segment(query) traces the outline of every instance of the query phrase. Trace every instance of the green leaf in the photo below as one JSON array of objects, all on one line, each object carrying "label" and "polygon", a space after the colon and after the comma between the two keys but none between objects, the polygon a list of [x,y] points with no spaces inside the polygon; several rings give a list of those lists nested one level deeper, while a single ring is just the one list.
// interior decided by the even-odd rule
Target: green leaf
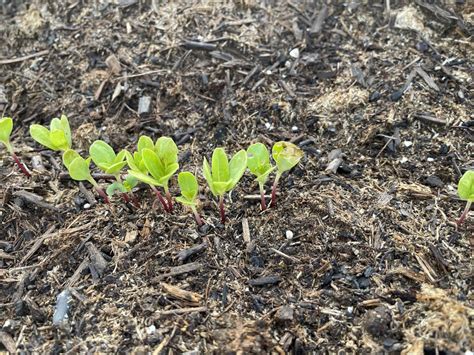
[{"label": "green leaf", "polygon": [[214,188],[213,180],[212,177],[211,168],[206,158],[204,158],[203,165],[203,174],[206,180],[211,191],[214,196],[218,196],[216,191]]},{"label": "green leaf", "polygon": [[196,177],[190,172],[182,172],[178,174],[178,184],[180,188],[182,196],[190,202],[194,202],[198,194],[198,183]]},{"label": "green leaf", "polygon": [[228,191],[232,190],[236,185],[243,175],[247,167],[247,154],[245,150],[241,150],[235,154],[229,163],[230,181],[227,186]]},{"label": "green leaf", "polygon": [[175,199],[180,203],[187,206],[196,206],[197,204],[196,202],[190,201],[184,197],[183,196],[179,196]]},{"label": "green leaf", "polygon": [[61,150],[55,146],[52,142],[50,138],[50,132],[46,127],[36,124],[32,124],[29,129],[31,137],[36,141],[42,145],[52,150]]},{"label": "green leaf", "polygon": [[157,180],[152,177],[141,172],[140,171],[128,170],[128,174],[132,175],[132,176],[141,181],[147,184],[157,186],[162,186],[162,184]]},{"label": "green leaf", "polygon": [[127,163],[126,161],[121,161],[123,162],[118,162],[111,165],[109,165],[104,169],[101,167],[100,167],[105,173],[114,175],[120,172],[121,170]]},{"label": "green leaf", "polygon": [[108,196],[113,196],[117,191],[123,193],[124,193],[128,192],[124,185],[118,182],[114,182],[107,187],[106,192]]},{"label": "green leaf", "polygon": [[264,144],[260,143],[255,143],[250,146],[247,150],[247,154],[248,158],[247,165],[252,174],[256,175],[258,183],[264,184],[267,180],[269,175],[276,167],[271,165],[270,160],[270,156],[268,150]]},{"label": "green leaf", "polygon": [[121,150],[116,156],[114,161],[115,163],[124,161],[126,152],[128,151],[124,150]]},{"label": "green leaf", "polygon": [[101,140],[95,140],[91,145],[89,149],[89,153],[93,161],[97,166],[103,170],[103,166],[109,166],[113,164],[115,160],[116,155],[112,147],[105,142]]},{"label": "green leaf", "polygon": [[474,202],[474,170],[468,170],[470,171],[466,171],[460,179],[458,185],[458,194],[461,199],[470,202]]},{"label": "green leaf", "polygon": [[146,136],[140,136],[137,144],[137,148],[138,152],[140,152],[144,149],[149,149],[154,150],[154,146],[153,141],[150,137]]},{"label": "green leaf", "polygon": [[[131,170],[140,171],[139,167],[138,169],[138,164],[135,158],[130,152],[126,151],[125,152],[125,156],[127,163]],[[133,155],[137,154],[139,153],[136,153]]]},{"label": "green leaf", "polygon": [[12,132],[13,128],[13,122],[12,118],[8,117],[4,117],[0,119],[0,142],[1,142],[8,146],[9,144],[10,136]]},{"label": "green leaf", "polygon": [[131,175],[127,175],[124,182],[123,181],[123,186],[128,190],[126,191],[130,191],[138,184],[138,180],[134,177]]},{"label": "green leaf", "polygon": [[282,173],[296,166],[303,156],[303,151],[294,144],[293,143],[280,141],[280,142],[275,143],[272,149],[272,155],[277,165],[279,172]]},{"label": "green leaf", "polygon": [[166,175],[166,171],[164,166],[163,165],[163,164],[154,151],[149,149],[143,149],[142,153],[142,157],[144,161],[146,167],[148,171],[155,179],[159,181],[160,180]]},{"label": "green leaf", "polygon": [[64,166],[68,169],[73,160],[81,156],[74,150],[70,149],[67,149],[63,154],[62,158]]},{"label": "green leaf", "polygon": [[212,165],[211,169],[212,173],[212,179],[214,183],[219,182],[228,182],[230,178],[229,165],[227,156],[223,148],[216,148],[213,153],[212,158]]},{"label": "green leaf", "polygon": [[52,145],[58,150],[65,150],[69,149],[69,147],[65,133],[61,130],[53,129],[49,134]]},{"label": "green leaf", "polygon": [[62,115],[60,120],[61,120],[62,129],[65,134],[68,143],[68,147],[71,148],[72,146],[72,138],[71,131],[68,119],[66,115]]},{"label": "green leaf", "polygon": [[97,185],[93,179],[90,173],[89,167],[91,159],[92,158],[84,159],[78,155],[69,165],[68,170],[70,175],[72,179],[79,181],[89,181],[95,186]]},{"label": "green leaf", "polygon": [[168,165],[173,164],[178,162],[178,149],[175,143],[172,138],[166,137],[160,137],[157,141],[155,145],[155,151],[160,159],[163,163],[165,167]]}]

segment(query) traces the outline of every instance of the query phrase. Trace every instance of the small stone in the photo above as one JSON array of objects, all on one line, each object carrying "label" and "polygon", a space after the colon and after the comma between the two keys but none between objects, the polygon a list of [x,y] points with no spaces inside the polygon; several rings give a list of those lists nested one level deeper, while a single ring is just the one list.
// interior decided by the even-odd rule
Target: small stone
[{"label": "small stone", "polygon": [[409,147],[413,145],[413,142],[409,141],[403,141],[402,144],[404,147]]},{"label": "small stone", "polygon": [[298,48],[293,48],[295,49],[291,50],[289,54],[290,56],[291,57],[295,59],[299,58],[300,53]]},{"label": "small stone", "polygon": [[289,240],[293,239],[294,234],[291,230],[287,230],[285,233],[287,239]]},{"label": "small stone", "polygon": [[425,179],[424,183],[429,186],[438,188],[442,188],[444,185],[443,181],[437,176],[435,175],[431,175]]},{"label": "small stone", "polygon": [[407,157],[403,157],[400,159],[400,163],[403,164],[407,162],[408,162],[408,158]]},{"label": "small stone", "polygon": [[271,130],[272,126],[269,122],[267,122],[266,121],[265,126],[268,130]]},{"label": "small stone", "polygon": [[292,321],[294,316],[294,309],[288,306],[282,306],[277,312],[276,316],[278,320],[283,321]]},{"label": "small stone", "polygon": [[92,206],[88,203],[87,203],[83,205],[83,206],[84,209],[88,209]]},{"label": "small stone", "polygon": [[140,96],[138,107],[138,114],[140,115],[149,113],[151,109],[151,97],[147,96],[142,96],[141,98]]},{"label": "small stone", "polygon": [[156,327],[153,325],[152,325],[146,328],[146,330],[147,334],[150,335],[154,334],[156,331]]},{"label": "small stone", "polygon": [[427,160],[429,162],[433,162],[435,159],[431,157],[428,157]]},{"label": "small stone", "polygon": [[292,126],[291,130],[294,132],[297,132],[298,131],[298,127],[296,126]]}]

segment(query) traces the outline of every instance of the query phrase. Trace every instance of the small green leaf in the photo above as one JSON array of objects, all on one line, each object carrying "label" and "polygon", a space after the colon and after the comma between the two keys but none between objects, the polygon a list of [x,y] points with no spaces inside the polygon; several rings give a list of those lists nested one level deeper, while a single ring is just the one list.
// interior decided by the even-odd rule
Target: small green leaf
[{"label": "small green leaf", "polygon": [[49,134],[50,140],[52,144],[56,149],[57,150],[66,150],[70,148],[65,134],[62,130],[53,129]]},{"label": "small green leaf", "polygon": [[9,144],[10,136],[12,132],[13,128],[13,122],[12,118],[8,117],[4,117],[0,119],[0,142],[1,142],[8,146]]},{"label": "small green leaf", "polygon": [[126,152],[128,151],[124,150],[121,150],[116,156],[114,161],[115,163],[124,161]]},{"label": "small green leaf", "polygon": [[91,158],[85,159],[79,156],[70,163],[68,168],[71,178],[78,181],[89,181],[95,186],[97,185],[93,179],[90,173],[89,167]]},{"label": "small green leaf", "polygon": [[74,150],[70,149],[67,149],[63,154],[63,158],[62,156],[63,163],[66,168],[70,168],[69,167],[73,160],[81,156]]},{"label": "small green leaf", "polygon": [[71,148],[72,146],[72,138],[71,131],[68,119],[66,115],[62,115],[60,121],[61,121],[62,129],[66,137],[68,143],[68,147]]},{"label": "small green leaf", "polygon": [[247,167],[247,154],[245,150],[241,150],[235,154],[229,163],[230,181],[228,184],[227,189],[229,191],[233,189],[236,185],[243,175]]},{"label": "small green leaf", "polygon": [[164,166],[170,165],[178,162],[178,149],[175,143],[172,138],[166,137],[160,137],[157,141],[155,145],[155,151],[160,160],[162,161]]},{"label": "small green leaf", "polygon": [[213,153],[212,158],[212,164],[211,169],[213,182],[228,182],[230,178],[229,165],[227,156],[223,148],[216,148]]},{"label": "small green leaf", "polygon": [[204,158],[203,165],[203,174],[206,180],[211,191],[214,196],[218,196],[216,191],[214,188],[213,180],[212,177],[211,168],[206,158]]},{"label": "small green leaf", "polygon": [[140,136],[137,144],[137,148],[138,152],[140,152],[144,149],[149,149],[154,150],[154,146],[153,141],[150,137],[146,136]]},{"label": "small green leaf", "polygon": [[123,181],[123,186],[128,190],[126,191],[130,191],[138,184],[138,180],[134,177],[131,175],[127,175],[124,182]]},{"label": "small green leaf", "polygon": [[166,171],[164,166],[163,165],[163,164],[154,151],[146,148],[147,149],[143,149],[142,153],[142,157],[144,161],[146,167],[148,171],[155,179],[159,181],[166,175]]},{"label": "small green leaf", "polygon": [[279,172],[282,173],[296,166],[303,156],[303,151],[294,144],[289,142],[285,142],[281,141],[274,144],[272,151],[272,155],[277,165]]},{"label": "small green leaf", "polygon": [[102,169],[101,165],[107,166],[112,165],[115,161],[116,155],[112,147],[105,142],[101,140],[95,140],[91,145],[89,149],[89,153],[93,161],[96,165]]},{"label": "small green leaf", "polygon": [[256,175],[256,179],[260,184],[264,184],[267,180],[269,175],[276,167],[271,165],[270,160],[270,156],[268,150],[264,144],[260,143],[255,143],[250,146],[247,150],[248,161],[247,162],[248,167],[252,174]]},{"label": "small green leaf", "polygon": [[141,172],[140,171],[128,170],[128,174],[132,175],[132,176],[141,181],[147,184],[157,186],[163,186],[160,182],[152,177]]},{"label": "small green leaf", "polygon": [[42,145],[52,150],[60,150],[54,145],[53,144],[50,138],[50,132],[46,127],[36,124],[32,124],[29,129],[31,137],[36,141]]},{"label": "small green leaf", "polygon": [[182,172],[178,174],[178,182],[181,192],[182,196],[190,202],[194,202],[198,194],[198,183],[196,177],[190,172]]},{"label": "small green leaf", "polygon": [[127,191],[127,190],[124,185],[118,182],[114,182],[107,187],[106,192],[108,196],[113,196],[117,191],[122,193],[126,193]]},{"label": "small green leaf", "polygon": [[103,168],[99,166],[105,173],[114,175],[120,172],[125,165],[127,165],[127,162],[125,161],[121,161],[123,162],[118,162],[111,165],[108,165],[104,170]]},{"label": "small green leaf", "polygon": [[458,185],[458,194],[460,198],[461,199],[470,202],[474,202],[474,170],[468,170],[470,171],[466,171],[460,179]]}]

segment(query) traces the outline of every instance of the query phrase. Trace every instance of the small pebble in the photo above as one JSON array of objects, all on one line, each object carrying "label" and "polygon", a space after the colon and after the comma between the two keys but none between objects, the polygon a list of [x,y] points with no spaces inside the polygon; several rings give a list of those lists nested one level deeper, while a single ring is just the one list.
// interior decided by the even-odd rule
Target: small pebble
[{"label": "small pebble", "polygon": [[432,162],[436,159],[429,157],[428,157],[427,160],[428,162]]},{"label": "small pebble", "polygon": [[146,330],[147,334],[150,335],[154,334],[156,331],[156,327],[153,325],[152,325],[146,328]]},{"label": "small pebble", "polygon": [[403,143],[402,143],[404,147],[409,147],[413,145],[413,142],[409,141],[403,141]]},{"label": "small pebble", "polygon": [[291,130],[294,132],[297,132],[298,131],[298,127],[296,126],[292,126]]},{"label": "small pebble", "polygon": [[271,130],[272,126],[269,122],[267,122],[266,121],[265,126],[268,130]]},{"label": "small pebble", "polygon": [[289,55],[293,58],[295,59],[299,58],[300,53],[298,48],[294,48],[294,49],[290,51]]},{"label": "small pebble", "polygon": [[286,238],[289,240],[293,239],[294,234],[293,233],[291,230],[287,230],[285,234],[286,234]]},{"label": "small pebble", "polygon": [[87,203],[83,205],[83,206],[84,209],[88,209],[92,206],[88,203]]}]

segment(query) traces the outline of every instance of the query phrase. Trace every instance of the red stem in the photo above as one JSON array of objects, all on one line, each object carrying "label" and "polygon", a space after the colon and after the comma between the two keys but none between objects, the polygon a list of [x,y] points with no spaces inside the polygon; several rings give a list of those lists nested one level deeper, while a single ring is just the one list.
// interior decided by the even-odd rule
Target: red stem
[{"label": "red stem", "polygon": [[166,196],[168,203],[168,211],[171,213],[173,209],[173,205],[172,198],[170,194],[169,190],[166,191]]},{"label": "red stem", "polygon": [[133,204],[136,208],[140,208],[140,204],[137,197],[132,193],[134,192],[130,192],[131,198]]},{"label": "red stem", "polygon": [[467,216],[469,212],[472,202],[468,201],[466,204],[466,206],[461,216],[457,222],[458,227],[459,226],[463,223]]},{"label": "red stem", "polygon": [[99,187],[95,187],[95,188],[97,192],[103,199],[106,204],[110,204],[110,201],[106,193]]},{"label": "red stem", "polygon": [[192,209],[196,222],[199,225],[197,226],[202,226],[204,224],[202,220],[195,207],[192,208]]},{"label": "red stem", "polygon": [[221,195],[219,201],[219,206],[221,221],[224,225],[226,219],[224,207],[224,199],[223,195]]},{"label": "red stem", "polygon": [[278,181],[276,178],[272,186],[271,201],[270,206],[271,208],[276,207],[276,193]]},{"label": "red stem", "polygon": [[158,199],[162,205],[165,211],[166,212],[170,212],[168,208],[168,206],[165,200],[161,194],[158,189],[157,189],[153,186],[152,188],[156,195]]},{"label": "red stem", "polygon": [[129,198],[127,193],[121,193],[121,196],[125,203],[129,203],[130,202],[130,198]]},{"label": "red stem", "polygon": [[31,177],[31,175],[28,171],[25,166],[19,159],[16,154],[12,152],[11,155],[18,167],[25,176],[29,178]]}]

